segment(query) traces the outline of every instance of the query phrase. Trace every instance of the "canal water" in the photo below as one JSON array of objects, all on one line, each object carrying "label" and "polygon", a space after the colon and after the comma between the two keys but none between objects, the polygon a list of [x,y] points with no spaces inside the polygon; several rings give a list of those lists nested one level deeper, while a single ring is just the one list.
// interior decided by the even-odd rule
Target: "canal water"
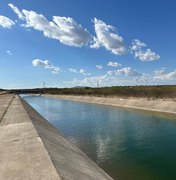
[{"label": "canal water", "polygon": [[63,100],[41,97],[24,96],[24,99],[58,129],[68,139],[77,146],[111,176],[115,179],[124,180],[176,180],[176,117],[168,115],[127,109],[108,106]]}]

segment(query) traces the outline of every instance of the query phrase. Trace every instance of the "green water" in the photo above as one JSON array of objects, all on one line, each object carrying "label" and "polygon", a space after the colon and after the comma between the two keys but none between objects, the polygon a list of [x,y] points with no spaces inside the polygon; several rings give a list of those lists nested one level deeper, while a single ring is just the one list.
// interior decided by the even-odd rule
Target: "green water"
[{"label": "green water", "polygon": [[136,111],[114,107],[92,104],[75,102],[64,100],[53,99],[41,97],[35,97],[25,96],[25,100],[30,104],[49,121],[63,133],[70,141],[76,145],[111,176],[115,179],[124,180],[176,180],[176,117],[167,115],[140,111]]}]

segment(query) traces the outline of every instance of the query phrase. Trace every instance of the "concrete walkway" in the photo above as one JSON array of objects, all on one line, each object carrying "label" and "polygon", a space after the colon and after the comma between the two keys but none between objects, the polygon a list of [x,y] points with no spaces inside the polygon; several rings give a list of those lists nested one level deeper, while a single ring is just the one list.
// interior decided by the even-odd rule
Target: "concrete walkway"
[{"label": "concrete walkway", "polygon": [[108,175],[94,163],[82,152],[80,150],[65,139],[62,134],[40,115],[30,106],[26,102],[22,100],[17,96],[9,95],[1,95],[0,98],[0,180],[112,180],[112,178]]}]

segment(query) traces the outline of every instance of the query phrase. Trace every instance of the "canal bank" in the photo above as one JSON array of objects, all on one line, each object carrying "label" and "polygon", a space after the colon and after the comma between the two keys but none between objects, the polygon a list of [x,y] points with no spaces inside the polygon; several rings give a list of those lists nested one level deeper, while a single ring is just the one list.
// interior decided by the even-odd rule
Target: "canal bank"
[{"label": "canal bank", "polygon": [[105,105],[115,106],[120,107],[131,108],[135,109],[153,111],[158,112],[162,112],[167,113],[176,114],[176,101],[172,100],[160,99],[155,99],[137,98],[129,98],[111,97],[104,97],[88,96],[84,96],[66,95],[46,95],[48,94],[42,96],[44,96],[54,98],[64,99],[69,100],[83,102],[100,104]]},{"label": "canal bank", "polygon": [[22,99],[17,96],[11,95],[2,95],[0,98],[0,108],[1,106],[0,115],[0,160],[1,164],[0,169],[0,179],[4,179],[9,180],[13,179],[16,180],[30,179],[39,180],[43,179],[44,180],[58,180],[62,179],[67,180],[109,180],[113,179],[109,176],[92,161],[82,152],[75,146],[65,139],[62,134],[38,113],[28,104]]}]

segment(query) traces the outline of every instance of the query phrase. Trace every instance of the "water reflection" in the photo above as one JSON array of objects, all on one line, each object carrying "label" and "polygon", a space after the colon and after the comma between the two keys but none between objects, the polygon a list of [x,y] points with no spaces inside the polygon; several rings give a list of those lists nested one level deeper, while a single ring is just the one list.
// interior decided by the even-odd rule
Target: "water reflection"
[{"label": "water reflection", "polygon": [[52,99],[41,97],[24,97],[28,102],[56,127],[71,141],[76,145],[115,179],[132,180],[171,180],[176,179],[176,123],[174,115],[168,120],[165,115],[156,113],[147,113],[142,111],[138,111],[94,104],[81,103],[63,100]]}]

